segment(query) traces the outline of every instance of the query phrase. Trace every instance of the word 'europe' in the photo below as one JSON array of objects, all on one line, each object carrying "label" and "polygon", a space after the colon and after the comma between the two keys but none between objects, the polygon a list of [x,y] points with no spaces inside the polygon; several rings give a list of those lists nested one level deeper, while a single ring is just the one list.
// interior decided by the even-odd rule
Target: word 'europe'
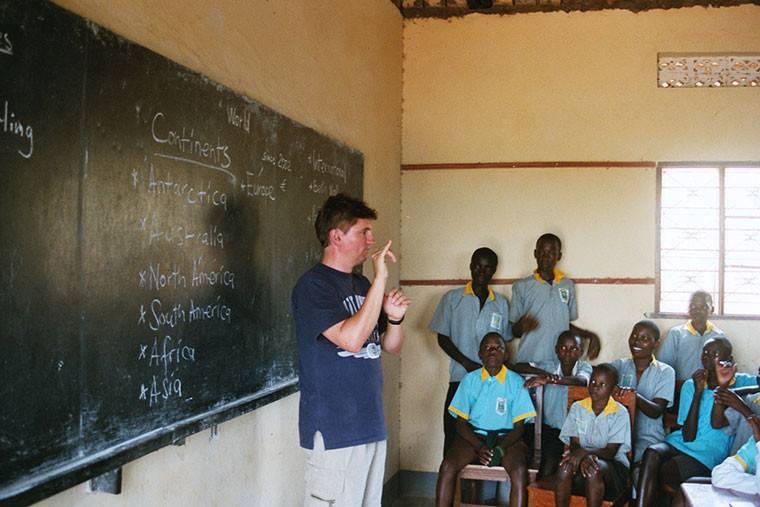
[{"label": "word 'europe'", "polygon": [[154,213],[148,226],[148,217],[143,217],[140,221],[140,230],[148,232],[148,244],[152,245],[154,241],[158,242],[163,241],[173,244],[180,247],[188,245],[197,246],[219,246],[222,250],[224,247],[224,236],[222,232],[217,230],[217,225],[209,225],[207,230],[202,232],[195,230],[191,227],[186,225],[175,225],[163,227],[159,224],[155,213]]},{"label": "word 'europe'", "polygon": [[24,126],[21,120],[17,118],[14,112],[10,110],[8,101],[6,99],[3,106],[3,113],[0,117],[0,123],[3,133],[8,133],[18,137],[24,145],[17,150],[18,154],[27,159],[31,157],[34,149],[34,141],[33,128],[29,125]]},{"label": "word 'europe'", "polygon": [[215,145],[206,141],[194,138],[194,129],[190,129],[189,135],[185,127],[181,127],[181,134],[176,130],[167,129],[164,125],[164,113],[158,112],[154,117],[151,125],[152,135],[155,142],[162,144],[166,144],[175,148],[184,155],[191,155],[211,163],[218,164],[223,168],[229,168],[231,164],[231,159],[228,152],[228,146],[222,144],[218,139]]}]

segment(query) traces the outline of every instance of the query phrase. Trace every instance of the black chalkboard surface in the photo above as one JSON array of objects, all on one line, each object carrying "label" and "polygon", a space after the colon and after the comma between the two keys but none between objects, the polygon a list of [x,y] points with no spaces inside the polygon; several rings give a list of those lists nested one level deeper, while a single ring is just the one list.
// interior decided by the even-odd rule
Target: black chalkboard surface
[{"label": "black chalkboard surface", "polygon": [[328,195],[343,191],[359,196],[362,192],[363,155],[206,78],[55,6],[38,1],[0,3],[0,306],[0,503],[29,503],[296,390],[296,354],[289,295],[296,280],[322,254],[312,228],[315,212]]}]

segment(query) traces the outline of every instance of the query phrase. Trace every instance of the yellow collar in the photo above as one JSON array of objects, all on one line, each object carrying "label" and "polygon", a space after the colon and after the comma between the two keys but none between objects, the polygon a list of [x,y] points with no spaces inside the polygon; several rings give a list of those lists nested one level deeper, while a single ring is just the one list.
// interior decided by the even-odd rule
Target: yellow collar
[{"label": "yellow collar", "polygon": [[[691,320],[689,320],[686,324],[686,328],[691,334],[695,336],[698,334],[696,330],[693,326]],[[705,335],[709,332],[715,327],[714,324],[709,321],[706,322],[706,326]]]},{"label": "yellow collar", "polygon": [[[655,366],[659,368],[658,362],[657,362],[654,354],[652,354],[651,357],[651,362],[650,364]],[[633,358],[632,354],[628,356],[630,360],[633,360]]]},{"label": "yellow collar", "polygon": [[[472,281],[471,281],[466,284],[463,294],[464,295],[472,295],[477,297],[474,292],[472,288]],[[489,295],[488,297],[492,300],[496,300],[495,295],[490,287],[491,286],[487,286]]]},{"label": "yellow collar", "polygon": [[[505,384],[506,374],[507,374],[507,370],[506,366],[502,365],[502,367],[498,374],[494,377],[503,385]],[[484,382],[490,375],[485,367],[481,367],[481,382]]]},{"label": "yellow collar", "polygon": [[[731,386],[735,384],[736,383],[736,379],[737,378],[733,377],[732,378],[728,385]],[[704,388],[706,388],[708,387],[708,383],[706,379],[704,382]]]},{"label": "yellow collar", "polygon": [[[612,413],[618,412],[620,410],[617,404],[614,399],[610,396],[602,414],[605,417]],[[587,413],[592,413],[592,399],[589,397],[579,401],[580,405],[584,407],[587,411]]]},{"label": "yellow collar", "polygon": [[[553,282],[555,283],[559,283],[560,282],[562,278],[566,277],[566,275],[555,267],[553,271],[554,271],[554,278]],[[536,268],[533,273],[536,280],[540,282],[545,282],[540,276]]]}]

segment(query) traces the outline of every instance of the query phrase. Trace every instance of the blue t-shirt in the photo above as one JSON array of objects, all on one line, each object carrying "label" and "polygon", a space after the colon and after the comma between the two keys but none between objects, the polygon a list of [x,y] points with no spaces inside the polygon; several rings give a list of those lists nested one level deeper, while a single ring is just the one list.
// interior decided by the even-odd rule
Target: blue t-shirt
[{"label": "blue t-shirt", "polygon": [[382,406],[382,378],[380,335],[385,330],[386,318],[382,311],[377,325],[359,352],[352,353],[340,348],[321,334],[325,330],[357,313],[363,303],[370,286],[369,280],[363,276],[336,270],[320,263],[301,276],[291,295],[299,357],[299,373],[300,391],[299,424],[300,446],[312,450],[314,433],[321,431],[326,449],[336,449],[380,441],[387,439]]},{"label": "blue t-shirt", "polygon": [[455,418],[460,416],[467,420],[473,426],[476,433],[485,434],[489,430],[511,430],[517,422],[534,417],[536,413],[529,394],[527,390],[523,389],[524,379],[518,374],[503,366],[497,376],[490,376],[487,370],[483,367],[467,374],[462,380],[448,409],[450,414]]},{"label": "blue t-shirt", "polygon": [[[726,410],[726,416],[731,424],[721,429],[714,429],[710,423],[712,406],[714,402],[713,391],[704,386],[699,403],[698,425],[695,439],[690,442],[685,442],[683,436],[682,429],[673,432],[666,437],[665,441],[669,444],[703,463],[710,470],[723,461],[728,455],[738,423],[737,413]],[[683,426],[687,418],[695,392],[693,379],[689,379],[683,385],[681,390],[677,423]],[[737,373],[729,386],[735,388],[756,385],[756,379],[748,374]]]}]

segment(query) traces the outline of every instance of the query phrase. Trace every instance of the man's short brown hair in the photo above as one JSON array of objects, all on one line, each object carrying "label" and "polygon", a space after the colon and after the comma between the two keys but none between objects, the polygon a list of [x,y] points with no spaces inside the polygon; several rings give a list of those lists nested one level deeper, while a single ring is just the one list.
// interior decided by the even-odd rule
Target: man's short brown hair
[{"label": "man's short brown hair", "polygon": [[364,201],[355,198],[343,193],[329,197],[322,206],[317,215],[315,222],[315,228],[317,236],[323,248],[329,244],[329,234],[330,230],[337,228],[344,232],[348,231],[359,219],[377,219],[377,214],[375,210],[367,206]]}]

